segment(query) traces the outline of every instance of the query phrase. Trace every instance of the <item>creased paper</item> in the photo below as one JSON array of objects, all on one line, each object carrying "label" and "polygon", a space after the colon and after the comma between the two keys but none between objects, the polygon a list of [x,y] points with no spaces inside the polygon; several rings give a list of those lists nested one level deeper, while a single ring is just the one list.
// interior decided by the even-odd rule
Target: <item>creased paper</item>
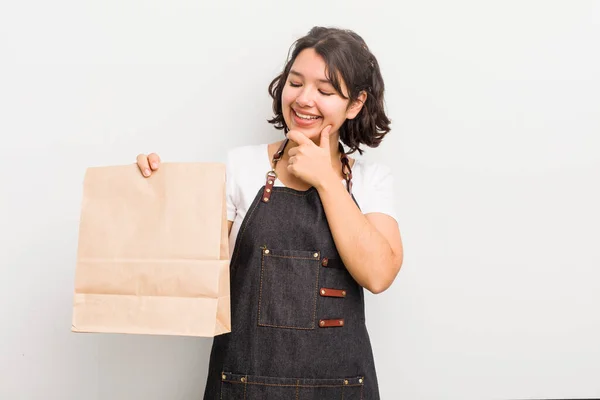
[{"label": "creased paper", "polygon": [[225,165],[218,163],[162,163],[160,169],[148,178],[142,177],[137,166],[133,165],[87,168],[84,180],[75,280],[72,328],[73,332],[90,332],[198,336],[209,337],[231,332],[229,280],[229,252],[226,213],[225,186]]}]

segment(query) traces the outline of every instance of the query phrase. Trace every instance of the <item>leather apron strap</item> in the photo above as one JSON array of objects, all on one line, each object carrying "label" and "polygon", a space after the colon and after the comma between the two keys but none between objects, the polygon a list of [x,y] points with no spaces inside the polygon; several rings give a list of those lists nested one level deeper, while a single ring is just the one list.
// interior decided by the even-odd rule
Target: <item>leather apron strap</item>
[{"label": "leather apron strap", "polygon": [[[262,201],[267,203],[270,199],[270,196],[272,192],[273,186],[277,177],[275,170],[277,162],[280,161],[283,156],[286,147],[289,141],[290,140],[286,138],[282,143],[277,151],[274,153],[272,161],[272,169],[267,174],[265,188],[263,194]],[[341,143],[339,143],[340,158],[342,163],[342,173],[346,182],[348,192],[352,195],[352,171],[349,163],[349,159],[345,152]]]}]

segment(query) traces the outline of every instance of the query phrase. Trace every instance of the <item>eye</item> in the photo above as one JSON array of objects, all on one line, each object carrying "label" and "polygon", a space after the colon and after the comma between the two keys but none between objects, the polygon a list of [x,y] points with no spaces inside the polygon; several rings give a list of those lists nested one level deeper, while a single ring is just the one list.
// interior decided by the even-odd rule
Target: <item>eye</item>
[{"label": "eye", "polygon": [[289,83],[289,85],[292,87],[300,87],[301,85],[302,84],[292,82],[291,80]]},{"label": "eye", "polygon": [[319,90],[320,93],[325,96],[331,96],[335,94],[333,93],[329,93],[322,90]]}]

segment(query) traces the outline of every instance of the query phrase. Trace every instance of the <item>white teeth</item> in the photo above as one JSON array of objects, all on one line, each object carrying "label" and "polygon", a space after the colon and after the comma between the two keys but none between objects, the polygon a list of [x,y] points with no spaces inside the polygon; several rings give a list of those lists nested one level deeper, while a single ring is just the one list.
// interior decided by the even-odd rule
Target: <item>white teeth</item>
[{"label": "white teeth", "polygon": [[295,111],[296,115],[302,119],[309,120],[317,119],[320,117],[316,116],[304,115],[299,113]]}]

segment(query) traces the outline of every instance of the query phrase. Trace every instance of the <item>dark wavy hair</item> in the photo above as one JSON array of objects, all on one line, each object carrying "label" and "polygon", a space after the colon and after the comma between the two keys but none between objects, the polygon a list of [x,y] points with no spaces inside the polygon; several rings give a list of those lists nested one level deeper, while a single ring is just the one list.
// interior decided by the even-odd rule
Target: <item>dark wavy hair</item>
[{"label": "dark wavy hair", "polygon": [[[347,119],[340,128],[340,139],[349,149],[348,153],[358,152],[362,154],[361,144],[373,148],[378,147],[384,137],[390,130],[390,120],[386,115],[384,109],[384,83],[377,60],[361,37],[353,31],[335,28],[313,27],[307,35],[294,42],[290,49],[284,70],[270,84],[268,89],[273,101],[273,111],[275,116],[267,121],[277,129],[288,131],[282,112],[282,93],[292,66],[296,58],[303,50],[311,48],[324,59],[327,69],[328,78],[339,94],[346,99],[350,99],[349,106],[358,99],[359,94],[364,90],[367,94],[367,98],[359,114],[353,119]],[[348,92],[347,98],[342,91],[340,79],[344,82]]]}]

